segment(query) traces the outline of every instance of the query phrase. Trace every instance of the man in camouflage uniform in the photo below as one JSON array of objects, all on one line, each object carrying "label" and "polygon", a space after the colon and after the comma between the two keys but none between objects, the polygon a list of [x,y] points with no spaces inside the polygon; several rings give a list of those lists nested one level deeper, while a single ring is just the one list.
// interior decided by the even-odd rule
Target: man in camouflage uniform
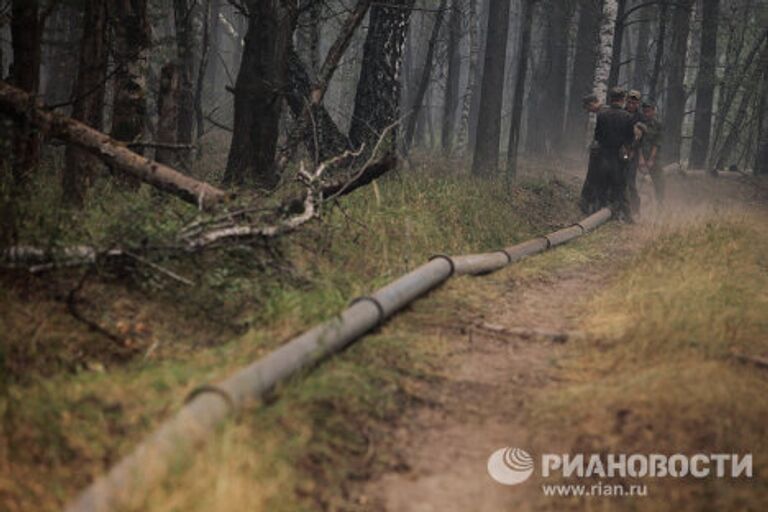
[{"label": "man in camouflage uniform", "polygon": [[627,222],[633,222],[627,196],[627,166],[632,145],[636,141],[634,117],[623,108],[627,93],[622,89],[614,86],[608,93],[609,107],[600,111],[597,115],[595,130],[595,140],[599,147],[596,164],[599,171],[600,178],[605,180],[604,186],[607,200],[617,219]]},{"label": "man in camouflage uniform", "polygon": [[626,111],[630,113],[635,127],[635,143],[632,145],[630,157],[627,167],[627,191],[629,204],[633,215],[638,214],[640,209],[640,199],[637,187],[637,172],[639,165],[639,157],[641,141],[646,128],[645,119],[640,109],[641,99],[641,93],[636,90],[632,90],[627,94]]},{"label": "man in camouflage uniform", "polygon": [[641,172],[650,174],[653,183],[656,200],[659,205],[663,202],[664,192],[664,182],[663,173],[659,161],[659,154],[661,147],[663,135],[663,128],[661,123],[656,116],[656,108],[654,103],[650,100],[646,100],[642,106],[643,115],[645,119],[646,131],[645,135],[642,140],[639,155],[639,167]]}]

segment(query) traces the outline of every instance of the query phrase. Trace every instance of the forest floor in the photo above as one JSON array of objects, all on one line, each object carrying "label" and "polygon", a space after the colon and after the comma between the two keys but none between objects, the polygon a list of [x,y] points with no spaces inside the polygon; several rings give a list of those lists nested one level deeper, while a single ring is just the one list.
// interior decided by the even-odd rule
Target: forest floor
[{"label": "forest floor", "polygon": [[[768,498],[767,482],[654,482],[648,497],[631,501],[545,499],[532,481],[514,488],[494,484],[484,468],[490,452],[510,444],[529,451],[674,453],[702,451],[754,452],[757,476],[767,471],[768,372],[737,361],[732,352],[768,357],[766,183],[745,179],[670,178],[670,204],[658,211],[646,194],[647,212],[636,226],[609,224],[575,242],[487,276],[455,278],[320,367],[290,380],[271,399],[227,424],[207,447],[194,453],[151,496],[139,497],[134,510],[240,512],[473,510],[698,510],[705,508],[750,510]],[[175,272],[196,279],[196,287],[184,287],[144,269],[98,269],[86,284],[80,269],[33,277],[17,272],[0,273],[2,390],[0,404],[0,511],[55,510],[127,452],[182,403],[186,394],[201,383],[216,381],[341,309],[351,297],[363,295],[439,252],[455,254],[493,250],[572,224],[580,215],[575,206],[581,174],[532,163],[513,189],[466,176],[454,163],[429,161],[350,195],[316,224],[274,247],[161,262]],[[86,237],[96,245],[173,234],[187,207],[163,203],[147,190],[124,198],[109,189],[71,225],[61,226],[70,213],[56,211],[45,193],[38,213],[29,213],[41,239],[65,233],[69,244]],[[521,327],[581,333],[563,343],[518,337],[505,331]],[[111,341],[72,316],[72,289],[78,290],[75,306],[87,318],[120,337]]]},{"label": "forest floor", "polygon": [[[766,315],[754,326],[753,307],[739,307],[754,300],[766,306],[766,291],[748,286],[729,298],[728,287],[740,288],[739,279],[758,279],[764,284],[768,270],[766,193],[738,183],[672,176],[665,206],[654,205],[650,183],[644,182],[644,213],[635,225],[607,227],[586,239],[520,265],[522,270],[501,271],[492,278],[505,290],[488,305],[484,318],[444,325],[451,348],[438,384],[423,388],[426,405],[412,408],[391,432],[391,446],[401,464],[370,479],[354,495],[361,510],[414,512],[566,510],[757,510],[767,497],[766,454],[765,428],[750,428],[768,405],[764,397],[753,404],[756,410],[740,417],[741,407],[732,404],[751,400],[728,388],[737,373],[745,372],[764,394],[768,379],[765,370],[741,367],[728,358],[728,352],[768,355]],[[507,446],[526,449],[538,464],[540,453],[655,453],[696,452],[755,453],[757,481],[661,483],[633,479],[581,480],[545,479],[535,472],[532,480],[510,488],[491,480],[485,467],[491,453]],[[548,497],[542,486],[562,483],[613,484],[648,484],[649,497]],[[698,310],[690,310],[691,293],[708,295]],[[561,338],[515,334],[521,330],[546,333],[563,333]],[[675,253],[667,248],[691,242],[698,247]],[[664,309],[660,304],[696,315],[686,318]],[[718,432],[720,422],[744,435]],[[747,229],[754,240],[739,240],[741,229]],[[644,373],[647,380],[640,385],[628,383]],[[695,348],[679,350],[677,337]],[[688,393],[668,403],[681,387]],[[723,262],[721,253],[732,253],[735,260]],[[743,245],[759,244],[761,249],[750,251]],[[678,445],[669,441],[690,435]],[[720,418],[707,417],[714,409]],[[655,347],[646,359],[649,344]]]}]

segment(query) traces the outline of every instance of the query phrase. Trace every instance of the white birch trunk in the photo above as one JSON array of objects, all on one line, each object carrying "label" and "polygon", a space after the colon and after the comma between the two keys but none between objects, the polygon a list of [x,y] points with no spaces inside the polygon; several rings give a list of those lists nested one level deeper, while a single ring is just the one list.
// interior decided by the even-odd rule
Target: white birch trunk
[{"label": "white birch trunk", "polygon": [[593,85],[593,93],[602,101],[606,102],[607,85],[612,62],[613,46],[614,35],[618,10],[618,4],[617,0],[604,0],[600,27],[599,50]]},{"label": "white birch trunk", "polygon": [[466,90],[462,102],[462,106],[459,131],[457,139],[457,150],[459,154],[465,154],[468,146],[468,139],[471,101],[476,88],[475,80],[477,73],[477,63],[479,51],[478,25],[476,0],[467,0],[468,8],[469,42],[469,61],[468,80]]}]

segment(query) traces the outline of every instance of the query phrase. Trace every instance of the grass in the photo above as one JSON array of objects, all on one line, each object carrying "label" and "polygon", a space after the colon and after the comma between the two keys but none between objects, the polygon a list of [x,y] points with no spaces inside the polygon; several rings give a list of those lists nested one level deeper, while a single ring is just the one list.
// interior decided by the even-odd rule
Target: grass
[{"label": "grass", "polygon": [[[647,482],[649,497],[602,504],[627,510],[761,510],[768,495],[768,481],[763,477],[768,469],[768,429],[764,420],[768,416],[767,371],[736,361],[733,352],[764,357],[768,354],[768,261],[768,234],[762,214],[729,213],[686,225],[664,228],[662,234],[631,260],[619,277],[588,304],[589,313],[582,324],[590,339],[574,346],[563,364],[566,383],[545,392],[531,408],[532,430],[537,431],[535,443],[544,450],[553,446],[570,453],[753,453],[755,478],[745,481],[709,478],[702,481],[663,479]],[[545,503],[545,509],[589,509],[588,501]]]},{"label": "grass", "polygon": [[[163,279],[145,268],[100,268],[78,294],[81,312],[124,340],[119,344],[89,330],[68,313],[64,300],[81,279],[81,269],[34,277],[19,272],[0,275],[3,387],[0,396],[0,508],[17,511],[58,509],[66,499],[127,452],[161,420],[171,414],[193,387],[225,376],[317,322],[337,313],[351,298],[367,292],[425,261],[433,253],[465,253],[494,249],[558,227],[577,217],[572,188],[546,178],[529,179],[508,193],[495,183],[476,180],[455,169],[416,167],[352,194],[303,232],[266,247],[241,248],[200,256],[160,258],[159,263],[197,281],[191,289]],[[448,289],[414,306],[408,316],[397,320],[312,373],[298,377],[279,390],[282,399],[246,413],[239,421],[226,427],[214,443],[185,463],[195,468],[177,475],[136,507],[143,510],[240,510],[246,501],[250,510],[311,510],[336,507],[344,495],[343,481],[363,477],[376,464],[392,463],[370,454],[380,442],[377,425],[389,423],[419,396],[415,390],[427,380],[440,378],[439,357],[445,342],[430,325],[472,314],[484,294],[470,286]],[[127,195],[108,183],[101,184],[81,214],[60,207],[52,177],[44,174],[37,193],[25,208],[25,243],[60,245],[84,241],[99,246],[167,240],[190,216],[188,208],[174,200],[161,200],[148,189]]]}]

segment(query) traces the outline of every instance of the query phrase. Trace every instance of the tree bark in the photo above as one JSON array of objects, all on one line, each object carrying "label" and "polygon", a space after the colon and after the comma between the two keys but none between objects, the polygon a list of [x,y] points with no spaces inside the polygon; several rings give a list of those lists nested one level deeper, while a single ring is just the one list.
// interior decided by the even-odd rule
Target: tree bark
[{"label": "tree bark", "polygon": [[147,0],[115,0],[113,13],[115,44],[116,51],[114,57],[117,68],[114,77],[114,102],[112,122],[112,138],[129,143],[141,139],[144,133],[144,125],[147,114],[146,99],[149,62],[149,53],[151,42],[150,26],[147,14]]},{"label": "tree bark", "polygon": [[462,102],[462,106],[459,131],[457,139],[457,149],[463,153],[466,153],[469,134],[470,122],[470,111],[473,100],[476,94],[476,85],[478,73],[477,69],[478,61],[479,47],[477,9],[477,0],[467,0],[468,12],[469,59],[468,75],[467,84]]},{"label": "tree bark", "polygon": [[[274,187],[279,179],[275,163],[278,135],[278,129],[284,95],[288,85],[288,60],[290,52],[292,35],[295,22],[294,15],[285,8],[281,0],[262,0],[251,3],[248,29],[245,39],[245,48],[235,87],[234,111],[234,130],[224,179],[225,183],[241,186],[252,185],[269,189]],[[184,111],[182,91],[182,107],[180,111],[180,123]],[[185,143],[184,139],[180,137],[180,142]]]},{"label": "tree bark", "polygon": [[171,168],[135,153],[105,134],[78,121],[62,115],[46,111],[35,105],[33,97],[24,91],[0,81],[0,112],[19,120],[24,120],[36,128],[55,138],[76,146],[98,157],[111,168],[134,177],[159,189],[172,194],[186,201],[204,208],[211,207],[225,197],[225,192],[205,183],[184,175]]},{"label": "tree bark", "polygon": [[484,68],[481,85],[479,115],[472,170],[473,174],[483,176],[495,174],[498,169],[501,117],[503,99],[510,5],[510,0],[491,1],[487,26],[487,40],[484,63]]},{"label": "tree bark", "polygon": [[[760,99],[758,105],[758,127],[757,148],[754,165],[754,175],[768,175],[768,59],[766,59],[762,66],[762,77],[760,95]],[[768,57],[768,51],[765,56]]]},{"label": "tree bark", "polygon": [[566,121],[567,147],[572,151],[580,151],[584,149],[583,144],[584,138],[582,134],[586,131],[588,117],[584,115],[582,104],[582,98],[592,90],[597,54],[600,14],[599,0],[581,0],[579,4],[579,16],[576,39],[576,47],[573,64],[569,96],[569,103]]},{"label": "tree bark", "polygon": [[[178,144],[179,85],[180,79],[178,68],[174,62],[168,62],[162,67],[161,72],[159,95],[157,100],[158,110],[158,120],[156,136],[157,142],[164,144]],[[165,148],[157,148],[155,156],[155,161],[173,167],[178,165],[176,151]]]},{"label": "tree bark", "polygon": [[522,119],[523,103],[530,51],[534,0],[522,0],[521,29],[520,41],[515,82],[514,94],[508,144],[507,178],[510,182],[517,177],[517,160]]},{"label": "tree bark", "polygon": [[[404,137],[405,152],[409,152],[412,142],[417,120],[423,106],[425,95],[429,86],[434,62],[435,51],[443,22],[444,14],[447,4],[447,0],[441,0],[435,18],[431,33],[419,83],[408,115]],[[424,115],[430,115],[426,111]]]},{"label": "tree bark", "polygon": [[203,4],[203,14],[200,19],[203,25],[202,34],[200,61],[196,76],[194,102],[195,114],[196,138],[198,148],[197,155],[197,159],[201,158],[202,154],[199,148],[199,142],[204,134],[204,117],[203,108],[205,79],[210,62],[211,47],[210,36],[211,26],[209,22],[211,18],[212,4],[215,0],[205,0]]},{"label": "tree bark", "polygon": [[477,0],[481,6],[481,10],[478,25],[479,36],[478,41],[477,66],[475,78],[475,90],[472,95],[469,115],[468,150],[474,155],[479,119],[479,114],[481,99],[480,91],[484,69],[487,41],[487,32],[482,29],[487,27],[491,0]]},{"label": "tree bark", "polygon": [[626,0],[618,0],[617,5],[617,9],[616,20],[613,37],[612,52],[612,59],[608,83],[609,88],[616,86],[618,82],[622,60],[622,52],[625,23],[624,16],[626,9]]},{"label": "tree bark", "polygon": [[653,71],[650,79],[649,90],[649,95],[651,99],[656,100],[661,72],[662,62],[665,49],[666,37],[666,28],[668,8],[666,2],[662,2],[659,6],[658,11],[658,33],[656,43],[656,49],[654,57]]},{"label": "tree bark", "polygon": [[[13,57],[13,69],[12,73],[13,83],[18,87],[33,94],[37,94],[39,86],[41,55],[41,35],[43,27],[39,15],[39,4],[37,0],[13,0],[11,25]],[[31,175],[39,160],[40,142],[38,135],[23,125],[15,125],[14,130],[13,147],[11,167],[14,183],[23,188],[28,184]]]},{"label": "tree bark", "polygon": [[458,106],[459,82],[461,67],[460,42],[461,36],[461,0],[452,0],[450,16],[448,27],[447,66],[441,135],[442,149],[445,154],[451,154],[454,138],[455,117]]},{"label": "tree bark", "polygon": [[[178,139],[180,143],[192,145],[193,139],[195,118],[194,97],[194,79],[196,75],[195,59],[197,47],[194,26],[195,9],[197,4],[196,0],[174,0],[174,16],[176,32],[176,42],[178,63],[180,74],[180,97],[178,131]],[[183,152],[181,156],[184,168],[189,169],[189,152]]]},{"label": "tree bark", "polygon": [[682,0],[674,9],[672,18],[671,43],[669,50],[669,55],[666,97],[666,103],[664,111],[665,119],[665,148],[663,154],[666,164],[680,161],[680,155],[682,136],[682,127],[685,115],[686,91],[685,86],[686,62],[688,43],[688,38],[690,31],[690,17],[693,0]]},{"label": "tree bark", "polygon": [[703,0],[702,19],[702,28],[699,66],[696,84],[696,102],[691,153],[691,166],[695,168],[702,168],[706,166],[706,162],[711,132],[713,103],[715,86],[717,57],[717,40],[719,9],[719,0]]},{"label": "tree bark", "polygon": [[599,35],[599,39],[597,63],[594,75],[593,92],[598,98],[605,103],[609,77],[612,63],[614,34],[618,10],[618,5],[617,0],[603,0],[603,4]]},{"label": "tree bark", "polygon": [[[98,130],[102,131],[107,59],[106,30],[107,19],[106,4],[98,0],[88,0],[85,4],[83,37],[81,41],[77,80],[73,93],[75,99],[73,105],[72,118]],[[102,166],[98,159],[77,147],[68,146],[65,153],[65,165],[62,184],[64,199],[70,204],[81,206],[87,191]]]},{"label": "tree bark", "polygon": [[[414,0],[383,0],[371,6],[368,32],[363,49],[362,67],[358,83],[349,137],[354,147],[359,148],[362,144],[366,144],[366,152],[372,150],[385,129],[400,121],[400,110],[399,105],[401,93],[400,73],[404,44]],[[392,140],[389,149],[394,151],[397,131],[394,127],[391,131]]]},{"label": "tree bark", "polygon": [[637,30],[637,40],[635,50],[635,63],[632,81],[634,87],[641,91],[645,90],[647,79],[649,59],[648,52],[649,48],[651,20],[653,13],[653,5],[649,5],[642,8],[640,11]]}]

